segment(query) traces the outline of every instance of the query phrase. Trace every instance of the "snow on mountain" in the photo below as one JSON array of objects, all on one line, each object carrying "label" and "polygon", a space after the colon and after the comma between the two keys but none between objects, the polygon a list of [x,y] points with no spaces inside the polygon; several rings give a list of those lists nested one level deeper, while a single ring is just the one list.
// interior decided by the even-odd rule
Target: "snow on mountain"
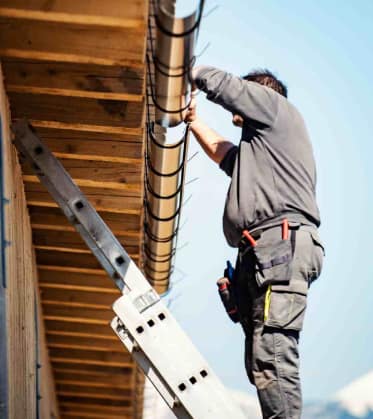
[{"label": "snow on mountain", "polygon": [[306,404],[302,418],[303,419],[373,419],[373,371],[370,372],[355,380],[339,391],[336,394],[330,401],[314,402]]},{"label": "snow on mountain", "polygon": [[355,380],[337,393],[335,399],[337,401],[348,411],[359,418],[367,417],[366,416],[369,412],[373,412],[373,369],[372,371]]}]

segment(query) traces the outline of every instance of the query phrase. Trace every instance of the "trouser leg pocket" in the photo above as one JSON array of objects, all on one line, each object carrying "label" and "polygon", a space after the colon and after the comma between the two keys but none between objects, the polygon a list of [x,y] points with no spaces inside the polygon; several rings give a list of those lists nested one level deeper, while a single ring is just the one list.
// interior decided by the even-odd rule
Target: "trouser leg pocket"
[{"label": "trouser leg pocket", "polygon": [[269,287],[266,296],[263,315],[264,319],[264,325],[268,327],[295,330],[299,331],[302,330],[307,302],[307,296],[299,293],[278,291]]}]

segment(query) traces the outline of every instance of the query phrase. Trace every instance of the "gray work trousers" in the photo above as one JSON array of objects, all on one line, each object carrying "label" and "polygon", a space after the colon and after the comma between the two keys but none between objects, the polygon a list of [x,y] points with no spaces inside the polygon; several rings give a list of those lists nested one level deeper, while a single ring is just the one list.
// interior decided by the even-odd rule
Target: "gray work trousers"
[{"label": "gray work trousers", "polygon": [[[241,323],[245,333],[245,365],[250,382],[256,387],[264,419],[280,418],[285,419],[297,419],[301,417],[302,405],[301,385],[299,375],[299,355],[298,348],[299,334],[302,328],[307,299],[307,292],[310,285],[321,273],[324,250],[315,227],[301,225],[295,231],[295,241],[293,257],[290,262],[291,270],[291,277],[288,283],[284,282],[270,285],[258,285],[258,272],[256,258],[252,249],[243,247],[239,252],[236,267],[236,295]],[[276,242],[281,236],[281,225],[263,231],[257,240],[258,246],[265,248]]]}]

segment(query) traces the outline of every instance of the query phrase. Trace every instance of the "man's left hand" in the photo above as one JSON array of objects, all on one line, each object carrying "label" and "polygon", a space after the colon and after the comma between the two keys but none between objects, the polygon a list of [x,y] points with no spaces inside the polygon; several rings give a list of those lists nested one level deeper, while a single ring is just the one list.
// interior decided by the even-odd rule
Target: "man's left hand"
[{"label": "man's left hand", "polygon": [[186,115],[184,119],[184,122],[189,123],[191,123],[197,119],[196,106],[196,90],[193,90],[191,94],[191,99],[189,107],[187,110]]}]

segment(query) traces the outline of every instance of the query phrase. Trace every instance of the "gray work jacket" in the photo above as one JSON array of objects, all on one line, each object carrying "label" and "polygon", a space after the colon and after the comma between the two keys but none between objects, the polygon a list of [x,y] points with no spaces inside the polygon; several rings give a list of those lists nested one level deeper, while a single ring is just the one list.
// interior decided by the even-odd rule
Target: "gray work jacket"
[{"label": "gray work jacket", "polygon": [[316,170],[312,147],[304,122],[299,112],[286,98],[269,88],[254,82],[249,82],[213,67],[202,66],[197,68],[195,79],[197,87],[206,93],[208,99],[220,105],[233,114],[238,114],[245,120],[239,145],[231,148],[221,162],[220,166],[232,179],[227,195],[223,219],[223,227],[225,236],[230,246],[237,247],[244,229],[252,230],[278,224],[285,217],[291,222],[320,226],[320,218],[315,196],[316,178]]}]

